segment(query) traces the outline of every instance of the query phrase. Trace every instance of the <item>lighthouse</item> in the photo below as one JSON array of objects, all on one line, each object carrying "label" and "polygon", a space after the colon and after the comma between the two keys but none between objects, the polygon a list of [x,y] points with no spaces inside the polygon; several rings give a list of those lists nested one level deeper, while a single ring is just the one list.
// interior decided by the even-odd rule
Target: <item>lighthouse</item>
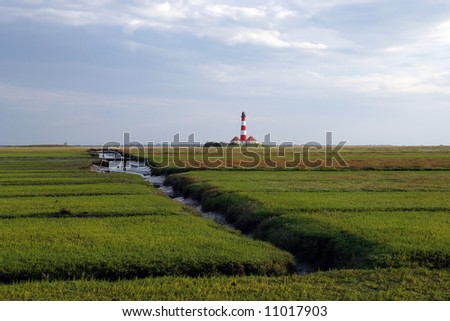
[{"label": "lighthouse", "polygon": [[236,135],[230,142],[230,144],[234,145],[241,144],[251,144],[256,145],[254,144],[259,144],[257,140],[252,136],[247,137],[246,115],[245,113],[246,112],[242,112],[241,117],[241,131],[240,138]]},{"label": "lighthouse", "polygon": [[246,119],[246,115],[244,111],[243,110],[241,117],[241,133],[240,140],[241,144],[245,144],[247,140],[247,132]]}]

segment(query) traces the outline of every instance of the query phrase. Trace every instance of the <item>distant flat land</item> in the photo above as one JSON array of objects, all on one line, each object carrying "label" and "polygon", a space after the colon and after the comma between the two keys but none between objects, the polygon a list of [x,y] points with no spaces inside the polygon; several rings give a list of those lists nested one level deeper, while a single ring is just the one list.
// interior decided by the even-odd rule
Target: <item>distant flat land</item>
[{"label": "distant flat land", "polygon": [[[248,145],[241,147],[211,147],[207,148],[169,147],[140,148],[125,148],[127,152],[150,159],[157,166],[162,167],[203,168],[287,168],[294,169],[298,168],[327,169],[361,169],[365,170],[378,169],[450,169],[450,146],[416,146],[412,147],[392,146],[346,146],[341,149],[311,146],[277,147],[261,147]],[[337,155],[341,156],[346,164],[340,163],[340,159]]]}]

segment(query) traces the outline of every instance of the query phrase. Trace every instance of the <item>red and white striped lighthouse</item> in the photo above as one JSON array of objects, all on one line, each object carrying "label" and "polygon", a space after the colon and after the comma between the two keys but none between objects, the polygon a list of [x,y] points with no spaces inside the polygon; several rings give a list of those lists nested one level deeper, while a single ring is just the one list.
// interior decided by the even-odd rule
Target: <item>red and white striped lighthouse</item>
[{"label": "red and white striped lighthouse", "polygon": [[241,119],[241,131],[240,142],[241,144],[245,144],[247,140],[247,133],[246,120],[246,116],[245,112],[242,112]]}]

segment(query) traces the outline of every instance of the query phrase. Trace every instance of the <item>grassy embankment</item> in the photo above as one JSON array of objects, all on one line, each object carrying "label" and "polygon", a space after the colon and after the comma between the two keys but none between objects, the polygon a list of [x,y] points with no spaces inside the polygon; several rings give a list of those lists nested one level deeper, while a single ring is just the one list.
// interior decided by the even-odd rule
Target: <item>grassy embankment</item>
[{"label": "grassy embankment", "polygon": [[421,266],[435,268],[449,268],[450,252],[450,237],[448,229],[450,225],[450,184],[450,171],[333,171],[193,171],[191,172],[169,176],[167,182],[185,195],[200,200],[205,210],[222,212],[230,222],[242,230],[251,232],[261,239],[269,241],[281,248],[288,250],[303,260],[324,269],[333,268],[369,268],[380,267]]}]

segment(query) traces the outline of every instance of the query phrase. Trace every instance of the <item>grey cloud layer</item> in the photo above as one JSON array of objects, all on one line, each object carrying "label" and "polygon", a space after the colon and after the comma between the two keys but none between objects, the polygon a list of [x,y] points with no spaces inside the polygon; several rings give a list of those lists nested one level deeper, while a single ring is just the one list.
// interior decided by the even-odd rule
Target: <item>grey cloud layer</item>
[{"label": "grey cloud layer", "polygon": [[[449,115],[448,99],[450,88],[450,2],[439,0],[354,0],[208,1],[204,0],[178,1],[38,1],[0,1],[0,40],[3,46],[0,56],[0,106],[11,115],[9,124],[19,125],[23,114],[49,113],[54,123],[79,123],[85,132],[96,117],[79,118],[76,114],[77,107],[84,112],[99,110],[95,116],[121,121],[126,117],[125,110],[138,111],[147,117],[152,117],[157,109],[188,110],[199,117],[189,128],[202,127],[201,119],[209,120],[204,111],[220,110],[220,115],[225,117],[227,108],[235,108],[239,113],[244,105],[251,111],[267,109],[256,114],[277,124],[287,117],[295,129],[297,118],[316,122],[309,130],[332,125],[346,132],[348,123],[360,123],[359,128],[374,128],[372,132],[354,134],[370,144],[380,134],[376,129],[374,110],[393,111],[392,124],[399,123],[403,132],[414,131],[420,120],[429,119],[428,133],[436,132],[436,124]],[[271,128],[285,133],[284,140],[294,140],[288,125]],[[286,116],[273,116],[269,111],[273,106],[284,111]],[[143,128],[147,124],[139,118],[136,127]],[[27,133],[26,129],[15,127],[14,131]],[[404,115],[411,117],[409,122],[399,119]],[[183,122],[170,120],[178,126]]]}]

